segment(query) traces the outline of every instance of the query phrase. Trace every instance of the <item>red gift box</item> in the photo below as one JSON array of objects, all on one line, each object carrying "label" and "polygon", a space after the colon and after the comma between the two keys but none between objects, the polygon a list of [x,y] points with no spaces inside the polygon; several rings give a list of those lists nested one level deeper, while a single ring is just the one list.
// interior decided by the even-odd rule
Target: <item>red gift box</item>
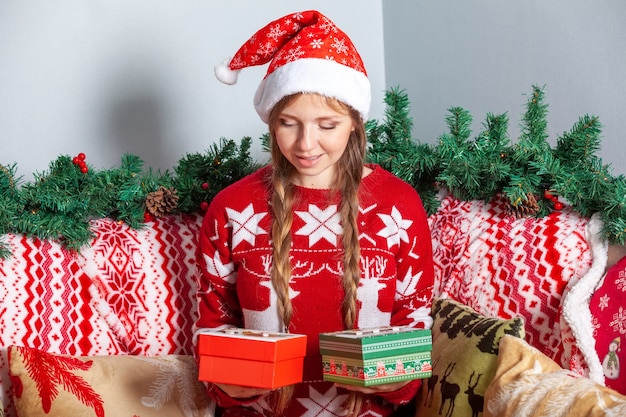
[{"label": "red gift box", "polygon": [[199,334],[198,351],[199,355],[199,380],[211,382],[272,389],[302,381],[303,360],[306,353],[306,335],[266,332],[235,328],[227,329],[211,331]]}]

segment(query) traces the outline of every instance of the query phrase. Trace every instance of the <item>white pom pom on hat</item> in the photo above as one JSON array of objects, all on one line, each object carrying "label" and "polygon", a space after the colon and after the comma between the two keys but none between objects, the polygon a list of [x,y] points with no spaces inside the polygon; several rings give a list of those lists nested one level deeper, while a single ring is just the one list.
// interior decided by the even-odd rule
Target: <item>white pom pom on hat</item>
[{"label": "white pom pom on hat", "polygon": [[234,70],[230,69],[229,64],[232,58],[226,58],[223,62],[217,65],[214,69],[216,77],[218,80],[225,84],[232,85],[236,84],[240,70]]},{"label": "white pom pom on hat", "polygon": [[254,98],[254,106],[262,120],[267,123],[271,109],[285,96],[297,93],[316,93],[337,99],[351,106],[361,114],[363,120],[367,120],[371,103],[371,86],[361,58],[349,37],[343,32],[328,18],[316,10],[311,10],[287,15],[271,22],[259,30],[247,41],[242,45],[232,59],[227,59],[215,68],[216,77],[222,82],[231,85],[236,83],[241,69],[269,63],[268,71],[259,86]]}]

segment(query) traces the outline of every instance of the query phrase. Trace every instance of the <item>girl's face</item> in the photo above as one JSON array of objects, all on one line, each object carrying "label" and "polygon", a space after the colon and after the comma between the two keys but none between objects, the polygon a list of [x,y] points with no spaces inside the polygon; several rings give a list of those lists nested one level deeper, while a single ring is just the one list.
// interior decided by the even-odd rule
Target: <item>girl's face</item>
[{"label": "girl's face", "polygon": [[280,113],[274,126],[273,134],[277,145],[284,157],[295,167],[297,174],[293,181],[297,185],[309,188],[327,189],[331,187],[335,178],[336,164],[343,154],[349,141],[350,135],[355,128],[351,117],[347,110],[343,111],[337,106],[330,106],[325,97],[315,94],[301,94],[289,103]]}]

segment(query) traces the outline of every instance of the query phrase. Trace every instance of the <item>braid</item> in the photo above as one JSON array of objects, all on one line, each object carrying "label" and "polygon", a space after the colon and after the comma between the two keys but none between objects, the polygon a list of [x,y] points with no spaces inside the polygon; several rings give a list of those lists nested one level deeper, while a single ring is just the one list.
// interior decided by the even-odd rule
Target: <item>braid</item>
[{"label": "braid", "polygon": [[[360,247],[358,241],[358,232],[356,220],[358,213],[358,197],[355,187],[347,187],[342,197],[341,210],[341,216],[343,227],[344,267],[344,271],[342,279],[343,287],[345,292],[343,306],[344,322],[347,328],[353,328],[356,323],[357,307],[357,293],[360,277]],[[357,415],[362,406],[364,398],[363,393],[351,392],[348,397],[344,405],[347,412],[347,416],[352,417]]]},{"label": "braid", "polygon": [[365,132],[363,127],[361,123],[351,134],[348,146],[338,163],[338,170],[337,187],[341,192],[342,198],[340,212],[343,231],[344,267],[342,282],[345,293],[343,304],[344,321],[346,328],[353,328],[355,324],[357,315],[357,291],[361,274],[360,265],[360,245],[358,239],[359,234],[357,221],[359,200],[358,199],[358,191],[363,171],[363,162],[365,155]]},{"label": "braid", "polygon": [[347,328],[353,328],[356,322],[357,310],[356,299],[357,301],[357,290],[360,278],[360,267],[359,263],[360,255],[360,249],[358,239],[358,231],[356,221],[358,213],[358,196],[354,187],[349,187],[342,195],[341,207],[340,210],[343,230],[344,264],[344,270],[342,280],[343,287],[345,292],[343,306],[344,323]]},{"label": "braid", "polygon": [[288,329],[292,316],[292,310],[291,301],[289,295],[289,282],[291,275],[290,248],[291,250],[291,230],[293,219],[292,213],[293,199],[293,188],[290,183],[283,178],[279,169],[274,169],[272,175],[273,191],[271,199],[273,215],[272,233],[273,259],[271,274],[272,283],[277,295],[278,301],[278,312],[279,316],[282,320],[284,329]]}]

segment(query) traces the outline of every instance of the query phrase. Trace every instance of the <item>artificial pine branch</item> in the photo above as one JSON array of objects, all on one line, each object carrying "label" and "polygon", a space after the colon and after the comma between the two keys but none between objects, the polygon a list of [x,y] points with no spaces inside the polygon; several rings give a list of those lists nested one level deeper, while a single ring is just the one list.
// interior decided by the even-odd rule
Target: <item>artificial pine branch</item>
[{"label": "artificial pine branch", "polygon": [[508,151],[508,136],[506,132],[509,118],[505,114],[499,115],[488,114],[486,123],[482,126],[486,129],[474,140],[470,140],[471,131],[470,127],[472,119],[468,111],[455,107],[448,110],[450,114],[446,119],[450,133],[440,136],[439,150],[442,166],[441,172],[437,178],[438,183],[448,188],[455,197],[466,200],[478,199],[483,200],[489,199],[498,192],[502,190],[503,184],[510,175],[510,168],[504,159]]},{"label": "artificial pine branch", "polygon": [[35,174],[35,181],[24,185],[20,193],[20,201],[24,209],[18,219],[16,232],[44,239],[62,239],[70,249],[74,249],[79,245],[74,245],[75,241],[86,242],[92,235],[89,226],[85,220],[92,215],[89,195],[89,184],[92,172],[84,173],[80,171],[69,156],[62,156],[50,163],[48,172]]},{"label": "artificial pine branch", "polygon": [[[503,189],[505,195],[514,207],[526,202],[528,194],[542,194],[546,181],[541,173],[543,164],[550,158],[552,151],[547,140],[547,105],[544,101],[544,89],[533,85],[533,91],[527,102],[526,109],[520,124],[521,130],[519,141],[510,149],[511,173],[510,179]],[[547,214],[540,209],[542,215]]]},{"label": "artificial pine branch", "polygon": [[606,194],[611,190],[611,175],[609,167],[603,166],[602,162],[596,153],[600,148],[600,141],[601,125],[598,118],[594,116],[585,115],[578,120],[569,132],[565,132],[557,138],[557,145],[554,152],[555,157],[562,162],[563,172],[560,177],[553,178],[555,192],[561,195],[580,211],[583,216],[591,216],[594,212],[602,210]]},{"label": "artificial pine branch", "polygon": [[375,163],[409,183],[417,190],[428,213],[434,213],[439,205],[437,198],[437,191],[434,185],[438,174],[439,156],[435,148],[428,144],[420,144],[412,139],[412,121],[409,115],[410,108],[407,94],[398,87],[393,87],[385,95],[386,108],[383,123],[379,123],[375,120],[369,120],[366,124],[366,129],[369,145],[367,155],[367,162]]},{"label": "artificial pine branch", "polygon": [[540,152],[549,149],[547,127],[547,122],[548,106],[545,102],[545,87],[540,88],[537,86],[533,86],[533,91],[527,103],[527,109],[522,119],[521,126],[521,134],[519,143],[522,148],[526,144],[528,150]]},{"label": "artificial pine branch", "polygon": [[178,163],[174,171],[176,175],[172,186],[178,191],[179,200],[177,212],[194,212],[200,210],[203,204],[207,205],[220,190],[258,169],[260,165],[254,161],[250,154],[250,150],[252,141],[251,137],[244,137],[239,144],[230,139],[221,138],[219,144],[214,144],[203,154],[197,153],[185,155]]},{"label": "artificial pine branch", "polygon": [[607,236],[611,243],[625,244],[626,240],[626,177],[622,175],[610,180],[611,184],[611,191],[606,194],[604,198],[604,204],[601,210],[598,210],[604,223],[604,235]]},{"label": "artificial pine branch", "polygon": [[16,168],[16,164],[8,166],[0,165],[0,258],[4,258],[8,256],[10,251],[2,236],[15,230],[16,224],[21,207],[19,200],[19,192],[18,185],[19,179],[15,178]]},{"label": "artificial pine branch", "polygon": [[447,110],[450,113],[445,119],[448,126],[450,135],[460,144],[465,143],[471,137],[471,123],[473,119],[470,112],[460,107],[453,107]]}]

